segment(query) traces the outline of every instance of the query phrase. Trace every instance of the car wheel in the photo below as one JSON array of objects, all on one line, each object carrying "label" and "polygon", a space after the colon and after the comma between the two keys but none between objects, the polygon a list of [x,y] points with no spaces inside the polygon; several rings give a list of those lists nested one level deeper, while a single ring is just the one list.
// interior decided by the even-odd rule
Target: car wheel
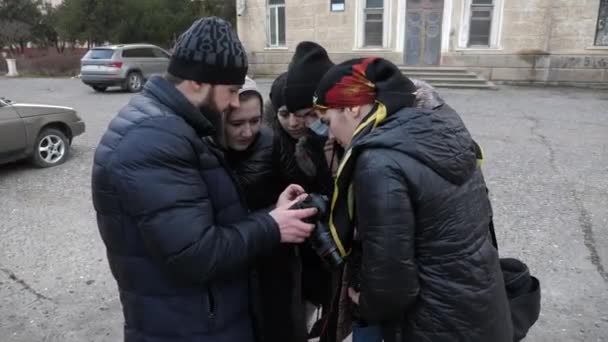
[{"label": "car wheel", "polygon": [[93,89],[98,92],[105,92],[107,88],[107,86],[92,86]]},{"label": "car wheel", "polygon": [[65,134],[59,130],[50,128],[46,128],[38,135],[31,160],[37,167],[44,168],[54,166],[61,164],[65,161],[69,153],[69,141]]},{"label": "car wheel", "polygon": [[130,72],[127,76],[123,89],[130,92],[140,92],[143,87],[143,77],[141,73],[137,72]]}]

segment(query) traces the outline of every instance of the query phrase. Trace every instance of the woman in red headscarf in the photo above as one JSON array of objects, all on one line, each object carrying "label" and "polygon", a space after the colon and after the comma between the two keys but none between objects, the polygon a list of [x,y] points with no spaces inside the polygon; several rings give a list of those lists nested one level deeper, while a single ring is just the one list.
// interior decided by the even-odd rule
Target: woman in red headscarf
[{"label": "woman in red headscarf", "polygon": [[358,320],[381,329],[384,342],[431,341],[435,342],[474,341],[511,342],[513,338],[511,318],[497,251],[492,243],[488,229],[491,216],[491,211],[484,180],[477,164],[475,143],[458,114],[446,104],[438,103],[435,108],[427,109],[416,108],[416,86],[391,63],[378,57],[348,61],[334,67],[323,77],[316,91],[315,104],[323,120],[327,122],[332,133],[346,150],[336,176],[329,226],[338,249],[343,257],[347,257],[349,278],[348,292],[355,307]]}]

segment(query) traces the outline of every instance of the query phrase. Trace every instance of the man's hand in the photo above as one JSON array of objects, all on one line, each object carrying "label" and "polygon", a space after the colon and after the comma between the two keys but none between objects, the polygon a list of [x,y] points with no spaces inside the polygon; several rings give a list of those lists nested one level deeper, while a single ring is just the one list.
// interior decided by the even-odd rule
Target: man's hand
[{"label": "man's hand", "polygon": [[309,237],[314,228],[314,225],[303,222],[302,220],[313,215],[317,212],[317,208],[299,209],[289,209],[306,196],[306,194],[302,194],[294,199],[278,207],[270,212],[270,216],[278,223],[282,243],[302,243]]},{"label": "man's hand", "polygon": [[348,290],[348,294],[353,303],[359,305],[360,293],[355,291],[354,289],[349,287]]},{"label": "man's hand", "polygon": [[302,200],[306,194],[304,189],[299,185],[295,184],[291,184],[281,193],[277,201],[276,207],[280,207],[285,205],[297,199]]}]

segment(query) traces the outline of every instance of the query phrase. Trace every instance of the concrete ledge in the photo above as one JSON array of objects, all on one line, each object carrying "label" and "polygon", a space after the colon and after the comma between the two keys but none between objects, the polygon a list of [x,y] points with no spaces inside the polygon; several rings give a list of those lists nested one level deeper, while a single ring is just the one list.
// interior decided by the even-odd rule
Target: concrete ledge
[{"label": "concrete ledge", "polygon": [[568,82],[602,82],[606,80],[604,76],[607,69],[551,69],[547,81]]},{"label": "concrete ledge", "polygon": [[469,70],[490,80],[496,82],[504,81],[505,82],[519,82],[572,83],[595,83],[599,84],[604,83],[608,84],[608,69],[556,69],[544,68],[540,69],[520,68],[469,68]]},{"label": "concrete ledge", "polygon": [[549,73],[549,69],[541,69],[519,68],[490,68],[490,79],[494,81],[515,81],[519,80],[526,81],[543,81],[547,80]]},{"label": "concrete ledge", "polygon": [[550,68],[576,69],[608,69],[608,51],[606,56],[552,56],[551,61]]},{"label": "concrete ledge", "polygon": [[549,56],[541,55],[523,55],[487,54],[481,54],[477,55],[444,55],[442,58],[442,65],[469,67],[494,67],[517,68],[528,68],[549,67],[550,60]]},{"label": "concrete ledge", "polygon": [[250,77],[275,77],[286,71],[287,71],[288,65],[287,63],[270,64],[261,63],[257,64],[250,64],[248,73]]},{"label": "concrete ledge", "polygon": [[487,80],[490,80],[491,78],[492,69],[488,68],[468,68],[468,70],[482,77]]},{"label": "concrete ledge", "polygon": [[608,55],[557,55],[529,54],[491,55],[486,54],[482,55],[446,55],[442,57],[442,65],[464,67],[492,81],[519,82],[555,83],[560,84],[571,83],[582,84],[586,83],[593,84],[608,83]]},{"label": "concrete ledge", "polygon": [[575,69],[608,69],[608,52],[604,55],[555,55],[533,54],[485,54],[473,55],[447,54],[442,57],[442,65],[449,66],[474,67],[513,68],[528,68]]},{"label": "concrete ledge", "polygon": [[604,82],[600,83],[590,82],[554,82],[532,81],[496,81],[495,83],[498,85],[528,86],[538,86],[567,87],[585,88],[600,89],[608,89],[608,83]]}]

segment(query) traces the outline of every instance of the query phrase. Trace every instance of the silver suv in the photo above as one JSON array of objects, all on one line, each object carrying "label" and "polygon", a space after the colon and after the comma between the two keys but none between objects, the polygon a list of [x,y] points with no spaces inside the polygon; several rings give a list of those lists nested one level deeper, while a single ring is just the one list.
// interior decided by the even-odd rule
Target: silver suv
[{"label": "silver suv", "polygon": [[141,90],[145,81],[151,76],[157,74],[163,74],[168,68],[170,57],[170,53],[158,46],[146,44],[125,44],[100,47],[96,47],[89,50],[81,60],[81,71],[80,75],[82,82],[90,86],[96,91],[103,92],[110,86],[120,86],[124,90],[131,92],[137,92]]}]

